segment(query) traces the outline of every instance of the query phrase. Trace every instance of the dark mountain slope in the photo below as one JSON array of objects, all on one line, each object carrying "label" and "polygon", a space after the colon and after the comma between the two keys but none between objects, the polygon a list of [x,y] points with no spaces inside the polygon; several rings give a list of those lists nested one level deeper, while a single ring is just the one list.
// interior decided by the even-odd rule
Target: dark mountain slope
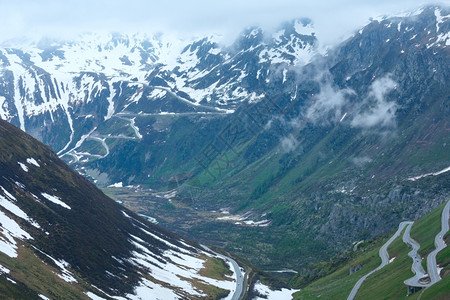
[{"label": "dark mountain slope", "polygon": [[[130,297],[142,296],[142,292],[150,297],[164,297],[169,299],[183,297],[196,297],[208,294],[228,294],[223,286],[233,288],[233,282],[213,280],[198,273],[212,256],[174,235],[144,220],[107,197],[91,183],[62,162],[50,149],[5,121],[0,120],[0,215],[2,223],[0,237],[0,264],[15,282],[27,287],[25,291],[30,290],[48,295],[66,295],[70,298],[86,297],[88,291],[104,296],[111,295]],[[43,282],[39,285],[31,279],[34,270],[41,270],[44,275],[46,268],[42,262],[63,273],[59,277],[60,285]],[[170,276],[177,277],[178,281],[167,280]],[[31,261],[30,265],[16,267]],[[22,293],[11,292],[16,296]],[[184,280],[176,276],[184,276]]]}]

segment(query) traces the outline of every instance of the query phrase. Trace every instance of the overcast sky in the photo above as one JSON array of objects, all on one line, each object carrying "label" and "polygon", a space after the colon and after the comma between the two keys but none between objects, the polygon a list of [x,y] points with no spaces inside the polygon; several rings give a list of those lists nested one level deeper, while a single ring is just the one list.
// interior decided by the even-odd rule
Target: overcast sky
[{"label": "overcast sky", "polygon": [[43,36],[71,38],[76,35],[85,32],[139,32],[143,33],[162,32],[172,32],[183,36],[200,35],[206,33],[215,33],[224,35],[227,39],[233,39],[243,28],[253,25],[258,25],[270,30],[283,21],[299,17],[307,17],[313,20],[319,39],[325,44],[334,43],[366,23],[369,18],[417,8],[423,5],[436,3],[450,5],[450,0],[433,1],[413,0],[253,0],[157,0],[88,0],[0,0],[0,41],[18,38],[24,36],[36,38]]}]

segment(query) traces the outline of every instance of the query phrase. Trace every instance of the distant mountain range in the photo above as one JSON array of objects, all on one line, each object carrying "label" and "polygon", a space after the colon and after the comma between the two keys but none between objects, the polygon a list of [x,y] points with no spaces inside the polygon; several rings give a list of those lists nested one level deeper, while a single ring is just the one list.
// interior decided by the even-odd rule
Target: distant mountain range
[{"label": "distant mountain range", "polygon": [[99,185],[131,186],[176,191],[173,201],[208,214],[222,210],[224,216],[208,222],[173,224],[165,214],[182,214],[178,212],[150,212],[164,226],[195,239],[214,242],[266,268],[297,267],[331,257],[355,241],[374,237],[389,231],[405,219],[417,219],[447,199],[450,187],[441,174],[414,181],[409,179],[425,174],[439,173],[450,166],[449,46],[450,42],[449,8],[430,6],[409,14],[375,19],[348,39],[324,54],[319,52],[312,22],[307,19],[299,19],[282,25],[276,33],[269,34],[256,27],[244,31],[233,44],[224,47],[216,37],[206,37],[193,41],[182,41],[161,35],[153,37],[116,35],[104,36],[89,35],[72,42],[46,41],[36,45],[0,48],[0,116],[47,144],[75,169]]},{"label": "distant mountain range", "polygon": [[296,66],[308,63],[316,52],[316,40],[309,20],[297,20],[286,24],[272,36],[265,36],[260,28],[247,29],[233,45],[225,47],[218,43],[218,37],[211,36],[192,41],[183,41],[162,35],[149,37],[139,35],[131,36],[116,34],[106,36],[86,35],[76,41],[66,42],[44,40],[37,44],[15,48],[0,48],[1,81],[0,102],[0,113],[2,117],[50,145],[61,154],[73,149],[84,140],[85,135],[107,120],[121,112],[136,113],[169,113],[206,111],[230,113],[243,101],[256,101],[264,96],[263,92],[273,73],[277,71],[274,66]]}]

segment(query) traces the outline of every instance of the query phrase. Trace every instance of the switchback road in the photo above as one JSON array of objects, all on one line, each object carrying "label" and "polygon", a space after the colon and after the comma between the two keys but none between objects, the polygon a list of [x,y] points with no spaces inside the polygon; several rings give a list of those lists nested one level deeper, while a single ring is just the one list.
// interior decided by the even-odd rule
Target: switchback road
[{"label": "switchback road", "polygon": [[387,250],[387,249],[392,242],[399,236],[406,226],[412,224],[412,222],[408,221],[404,221],[406,222],[401,222],[398,229],[385,244],[381,247],[379,251],[379,255],[382,261],[380,265],[375,269],[370,272],[358,280],[358,281],[353,288],[347,299],[348,300],[353,300],[362,284],[366,278],[375,272],[379,270],[385,266],[389,263],[389,256]]}]

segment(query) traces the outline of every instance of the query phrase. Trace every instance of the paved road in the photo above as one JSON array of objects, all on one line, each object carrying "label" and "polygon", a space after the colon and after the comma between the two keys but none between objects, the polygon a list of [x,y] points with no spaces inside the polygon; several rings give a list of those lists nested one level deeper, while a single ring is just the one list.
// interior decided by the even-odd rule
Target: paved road
[{"label": "paved road", "polygon": [[118,116],[117,116],[119,119],[124,120],[129,122],[129,126],[134,130],[136,137],[137,138],[134,138],[139,140],[143,138],[139,131],[139,128],[135,125],[135,121],[134,118],[131,119]]},{"label": "paved road", "polygon": [[449,221],[450,199],[445,206],[441,218],[441,231],[436,235],[435,240],[435,245],[436,249],[429,254],[427,258],[427,269],[431,280],[430,285],[431,285],[441,280],[437,267],[436,257],[439,252],[446,247],[446,245],[443,239],[444,235],[449,229]]},{"label": "paved road", "polygon": [[102,158],[104,158],[109,155],[110,151],[109,152],[109,148],[104,139],[101,138],[96,136],[89,136],[85,139],[88,140],[94,140],[100,142],[105,149],[106,153]]},{"label": "paved road", "polygon": [[234,269],[234,273],[236,274],[236,289],[232,298],[232,300],[238,300],[242,298],[244,282],[244,275],[243,275],[239,266],[233,259],[218,253],[203,245],[200,245],[207,251],[213,253],[223,259],[229,261],[232,265]]},{"label": "paved road", "polygon": [[198,112],[169,112],[163,113],[165,112],[155,113],[138,113],[124,112],[120,112],[114,115],[113,117],[119,117],[120,119],[120,116],[131,117],[153,116],[180,116],[201,115],[226,115],[227,113],[217,111],[213,111],[207,112],[200,111]]},{"label": "paved road", "polygon": [[389,263],[389,256],[387,250],[387,249],[392,242],[398,237],[399,237],[404,228],[408,225],[412,224],[414,222],[406,221],[405,222],[401,222],[398,229],[390,239],[381,247],[379,251],[379,255],[382,261],[380,265],[375,269],[370,272],[364,276],[356,283],[348,297],[347,300],[353,300],[362,284],[366,278],[375,272],[379,270],[385,266]]},{"label": "paved road", "polygon": [[167,92],[179,100],[187,104],[192,106],[201,108],[206,109],[210,111],[214,111],[218,112],[229,113],[226,109],[217,108],[217,107],[208,106],[193,102],[180,96],[175,93],[170,89],[168,87],[158,86],[152,86],[145,82],[135,81],[136,82],[130,81],[130,83],[137,83],[151,88],[163,90]]},{"label": "paved road", "polygon": [[404,281],[405,284],[409,286],[421,287],[425,287],[430,284],[424,284],[420,283],[420,279],[424,277],[426,274],[422,266],[422,259],[418,253],[419,247],[420,249],[420,244],[415,241],[415,240],[411,238],[410,233],[411,227],[412,229],[412,224],[407,226],[407,227],[403,236],[403,242],[413,248],[408,254],[412,259],[413,261],[411,269],[415,275],[412,277]]}]

